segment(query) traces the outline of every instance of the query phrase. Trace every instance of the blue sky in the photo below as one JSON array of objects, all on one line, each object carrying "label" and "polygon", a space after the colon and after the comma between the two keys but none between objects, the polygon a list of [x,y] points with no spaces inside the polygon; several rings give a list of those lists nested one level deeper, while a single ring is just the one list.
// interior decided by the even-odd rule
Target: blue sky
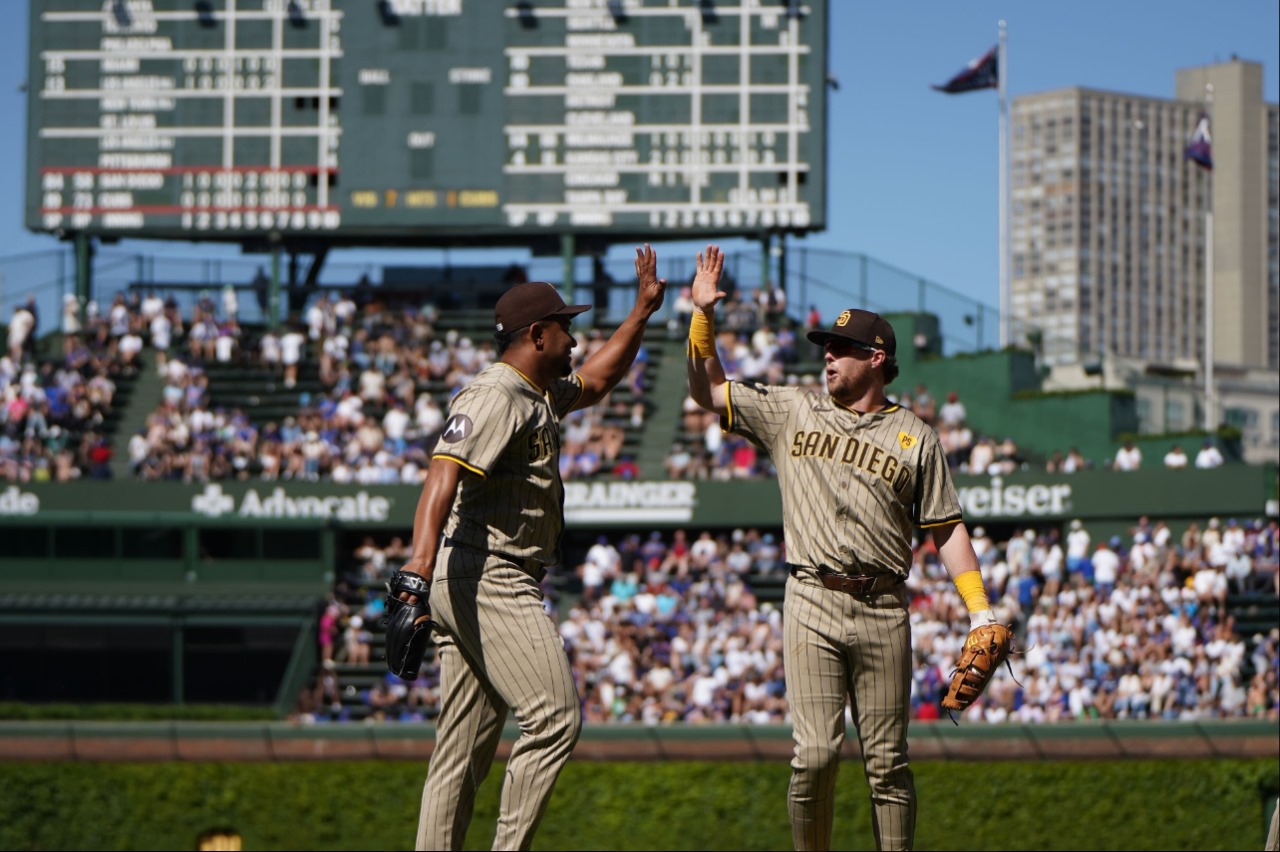
[{"label": "blue sky", "polygon": [[[1230,60],[1232,56],[1263,63],[1265,99],[1276,102],[1280,69],[1280,10],[1274,0],[1182,0],[1056,3],[972,2],[875,2],[831,0],[830,68],[841,88],[830,93],[828,121],[828,230],[792,244],[863,253],[993,306],[998,302],[997,98],[994,90],[947,96],[931,90],[997,42],[997,21],[1009,23],[1008,83],[1011,96],[1076,85],[1158,97],[1172,97],[1176,69]],[[22,226],[27,102],[21,88],[27,74],[27,0],[0,0],[11,15],[0,32],[0,113],[10,118],[0,126],[0,273],[11,256],[57,248],[53,237],[31,234]],[[120,250],[199,257],[239,257],[238,250],[203,244],[125,242]],[[330,262],[429,264],[442,260],[441,250],[375,254],[350,250],[332,254]],[[513,252],[484,257],[471,252],[450,254],[453,263],[506,261]],[[691,255],[695,242],[660,245],[662,256]],[[12,297],[0,293],[0,317],[7,318]],[[616,246],[610,257],[625,258],[631,247]],[[10,272],[6,293],[22,288]]]}]

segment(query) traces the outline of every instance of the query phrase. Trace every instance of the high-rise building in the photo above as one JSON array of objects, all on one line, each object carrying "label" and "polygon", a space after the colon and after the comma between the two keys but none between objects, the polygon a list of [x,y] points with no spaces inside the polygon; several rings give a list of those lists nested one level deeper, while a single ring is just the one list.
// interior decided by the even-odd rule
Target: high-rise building
[{"label": "high-rise building", "polygon": [[[1173,100],[1074,87],[1015,98],[1011,109],[1011,255],[1010,286],[1011,342],[1035,347],[1048,365],[1094,365],[1112,358],[1140,362],[1161,371],[1206,377],[1205,363],[1213,364],[1208,377],[1248,384],[1258,374],[1274,374],[1280,366],[1280,281],[1277,191],[1280,108],[1264,101],[1261,64],[1233,59],[1229,62],[1177,71]],[[1208,114],[1212,140],[1212,171],[1187,158],[1184,150],[1202,114]],[[1257,425],[1261,442],[1273,446],[1280,428],[1275,410],[1255,410]],[[1206,311],[1207,214],[1212,210],[1212,311]],[[1214,423],[1231,413],[1226,396],[1216,401],[1206,393]],[[1160,416],[1154,430],[1197,427],[1199,422],[1173,423]],[[1204,358],[1210,341],[1214,358]]]}]

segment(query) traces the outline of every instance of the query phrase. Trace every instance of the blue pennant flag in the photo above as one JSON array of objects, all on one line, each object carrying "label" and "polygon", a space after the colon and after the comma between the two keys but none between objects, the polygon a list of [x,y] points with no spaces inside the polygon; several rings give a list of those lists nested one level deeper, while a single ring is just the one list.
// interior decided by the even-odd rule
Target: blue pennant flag
[{"label": "blue pennant flag", "polygon": [[1185,150],[1185,156],[1205,169],[1212,170],[1213,166],[1211,154],[1211,141],[1209,125],[1209,116],[1205,113],[1201,113],[1198,122]]},{"label": "blue pennant flag", "polygon": [[988,88],[999,88],[999,74],[997,54],[997,47],[992,47],[986,54],[972,61],[961,71],[944,84],[930,86],[935,90],[953,94]]}]

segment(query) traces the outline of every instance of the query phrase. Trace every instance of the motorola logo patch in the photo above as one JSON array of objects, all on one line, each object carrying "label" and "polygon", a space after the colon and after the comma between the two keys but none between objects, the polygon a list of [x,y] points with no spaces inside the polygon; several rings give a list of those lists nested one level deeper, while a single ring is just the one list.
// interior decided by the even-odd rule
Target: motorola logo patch
[{"label": "motorola logo patch", "polygon": [[448,421],[441,435],[441,440],[447,443],[454,443],[468,437],[473,431],[473,422],[466,414],[454,414]]}]

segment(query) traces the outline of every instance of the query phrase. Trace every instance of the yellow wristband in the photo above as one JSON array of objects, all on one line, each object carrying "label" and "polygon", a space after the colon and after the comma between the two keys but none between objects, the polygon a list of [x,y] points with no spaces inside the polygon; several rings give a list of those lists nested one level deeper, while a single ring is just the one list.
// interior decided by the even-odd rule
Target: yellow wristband
[{"label": "yellow wristband", "polygon": [[973,570],[965,572],[954,578],[953,582],[964,600],[969,612],[977,612],[991,607],[987,597],[980,571]]},{"label": "yellow wristband", "polygon": [[712,317],[696,307],[692,314],[689,331],[689,342],[688,351],[689,357],[696,357],[707,358],[716,356],[713,321]]}]

